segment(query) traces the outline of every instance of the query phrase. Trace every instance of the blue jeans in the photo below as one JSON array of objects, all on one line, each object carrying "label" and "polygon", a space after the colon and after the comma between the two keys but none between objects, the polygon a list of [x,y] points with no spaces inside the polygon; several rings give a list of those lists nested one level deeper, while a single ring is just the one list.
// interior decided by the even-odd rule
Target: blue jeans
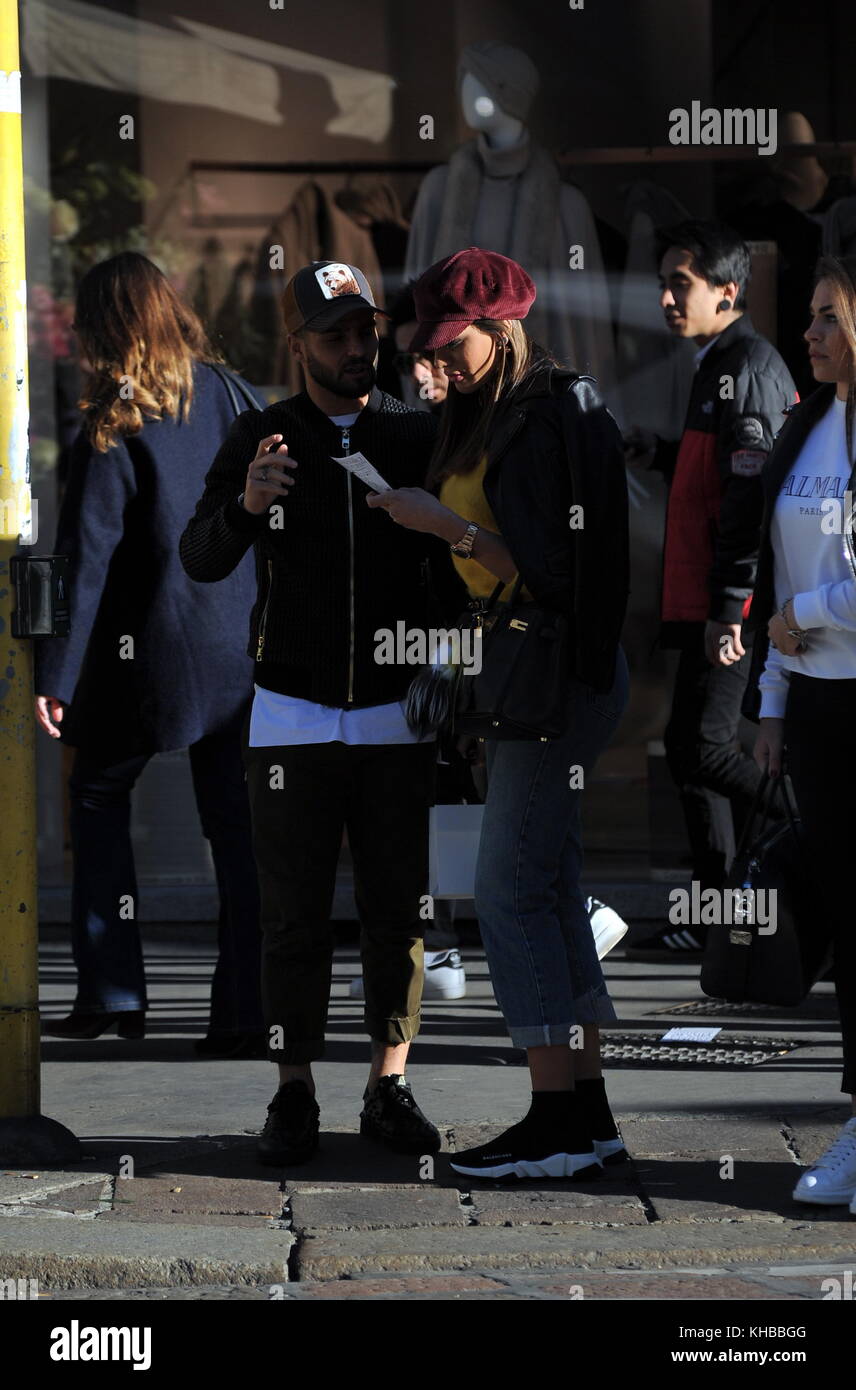
[{"label": "blue jeans", "polygon": [[[78,748],[69,782],[73,877],[71,927],[73,955],[78,974],[75,1008],[85,1011],[110,1012],[145,1010],[148,1006],[138,918],[139,902],[130,829],[131,791],[150,758],[148,754],[106,759]],[[240,749],[240,722],[220,732],[202,738],[188,749],[196,800],[204,836],[210,841],[219,894],[218,958],[212,982],[210,1030],[227,1032],[261,1030],[260,963],[261,944],[259,893],[253,857],[249,809]],[[123,897],[131,898],[133,907],[121,903]]]},{"label": "blue jeans", "polygon": [[580,772],[585,779],[614,732],[627,702],[629,681],[625,656],[619,649],[615,681],[611,691],[603,696],[572,679],[567,730],[561,738],[546,742],[486,740],[488,787],[476,873],[475,905],[494,990],[511,1039],[517,1047],[568,1044],[574,1025],[614,1021],[616,1016],[605,985],[580,884],[583,856],[580,820]]}]

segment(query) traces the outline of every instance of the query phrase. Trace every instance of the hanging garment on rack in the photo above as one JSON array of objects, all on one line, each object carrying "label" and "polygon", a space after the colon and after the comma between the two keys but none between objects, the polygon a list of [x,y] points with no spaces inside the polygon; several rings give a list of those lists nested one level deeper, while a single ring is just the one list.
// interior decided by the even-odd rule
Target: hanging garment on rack
[{"label": "hanging garment on rack", "polygon": [[[314,260],[333,259],[356,265],[363,271],[372,286],[378,305],[383,306],[382,278],[370,233],[357,225],[330,200],[324,190],[312,180],[302,185],[285,211],[272,225],[262,241],[257,254],[255,284],[249,308],[250,325],[258,337],[257,357],[246,365],[253,383],[286,386],[291,395],[303,388],[302,374],[296,361],[288,349],[281,309],[282,295],[287,281],[298,269]],[[272,247],[282,247],[283,269],[272,269]]]},{"label": "hanging garment on rack", "polygon": [[398,195],[387,179],[373,174],[357,174],[349,177],[344,187],[334,194],[335,205],[358,225],[369,231],[382,274],[385,299],[388,304],[399,291],[403,280],[409,228],[409,224],[403,215]]},{"label": "hanging garment on rack", "polygon": [[218,238],[212,237],[207,239],[202,249],[202,259],[188,277],[185,293],[195,311],[202,320],[207,331],[212,330],[218,312],[227,294],[232,277],[232,270],[227,256]]},{"label": "hanging garment on rack", "polygon": [[838,199],[824,214],[822,233],[822,249],[824,254],[838,257],[852,255],[856,250],[856,197],[849,196]]},{"label": "hanging garment on rack", "polygon": [[678,439],[682,432],[694,369],[695,344],[674,337],[665,324],[659,302],[655,246],[656,230],[687,219],[690,214],[672,194],[649,180],[640,180],[629,187],[625,200],[625,215],[630,225],[628,253],[619,299],[617,342],[618,393],[616,413],[623,428],[635,426],[654,431],[665,440]]},{"label": "hanging garment on rack", "polygon": [[[506,255],[523,265],[536,284],[537,298],[526,320],[527,331],[562,362],[595,376],[608,401],[614,381],[614,345],[608,292],[598,236],[588,202],[579,190],[563,182],[553,157],[524,132],[520,142],[502,151],[490,147],[482,133],[456,150],[448,164],[432,169],[422,182],[414,209],[405,270],[407,277],[416,277],[441,257],[472,245]],[[574,248],[582,248],[583,267],[570,269],[577,257]]]}]

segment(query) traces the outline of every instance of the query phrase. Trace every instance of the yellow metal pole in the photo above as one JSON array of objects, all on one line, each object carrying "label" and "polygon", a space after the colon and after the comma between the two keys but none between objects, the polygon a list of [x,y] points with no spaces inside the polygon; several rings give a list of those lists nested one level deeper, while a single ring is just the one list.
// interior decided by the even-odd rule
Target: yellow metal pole
[{"label": "yellow metal pole", "polygon": [[66,1157],[78,1144],[71,1132],[40,1116],[38,987],[38,945],[35,771],[32,653],[27,639],[14,639],[11,631],[12,589],[8,564],[21,539],[30,540],[31,504],[29,477],[27,339],[20,67],[17,0],[0,0],[0,1160],[6,1164]]}]

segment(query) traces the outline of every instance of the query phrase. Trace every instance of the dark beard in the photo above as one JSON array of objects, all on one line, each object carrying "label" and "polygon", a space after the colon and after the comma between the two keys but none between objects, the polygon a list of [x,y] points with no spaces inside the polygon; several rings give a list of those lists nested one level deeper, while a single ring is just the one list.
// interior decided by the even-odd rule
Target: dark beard
[{"label": "dark beard", "polygon": [[353,400],[370,392],[376,383],[376,367],[368,362],[365,377],[356,379],[352,376],[330,371],[320,363],[308,350],[306,356],[306,364],[309,375],[318,386],[345,400]]}]

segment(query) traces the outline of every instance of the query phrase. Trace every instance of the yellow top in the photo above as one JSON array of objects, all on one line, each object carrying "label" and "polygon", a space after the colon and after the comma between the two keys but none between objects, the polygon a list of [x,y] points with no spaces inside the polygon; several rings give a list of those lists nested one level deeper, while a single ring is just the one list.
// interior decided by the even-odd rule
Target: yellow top
[{"label": "yellow top", "polygon": [[[451,475],[443,481],[439,496],[441,502],[469,522],[473,522],[486,530],[499,534],[497,524],[484,493],[483,484],[488,458],[484,454],[478,466],[469,473]],[[471,597],[475,598],[490,597],[499,579],[474,559],[465,559],[453,554],[452,559],[457,571],[467,586]],[[507,599],[510,595],[514,581],[510,581],[501,592],[500,599]],[[527,600],[532,597],[523,586],[520,595],[521,600]]]}]

